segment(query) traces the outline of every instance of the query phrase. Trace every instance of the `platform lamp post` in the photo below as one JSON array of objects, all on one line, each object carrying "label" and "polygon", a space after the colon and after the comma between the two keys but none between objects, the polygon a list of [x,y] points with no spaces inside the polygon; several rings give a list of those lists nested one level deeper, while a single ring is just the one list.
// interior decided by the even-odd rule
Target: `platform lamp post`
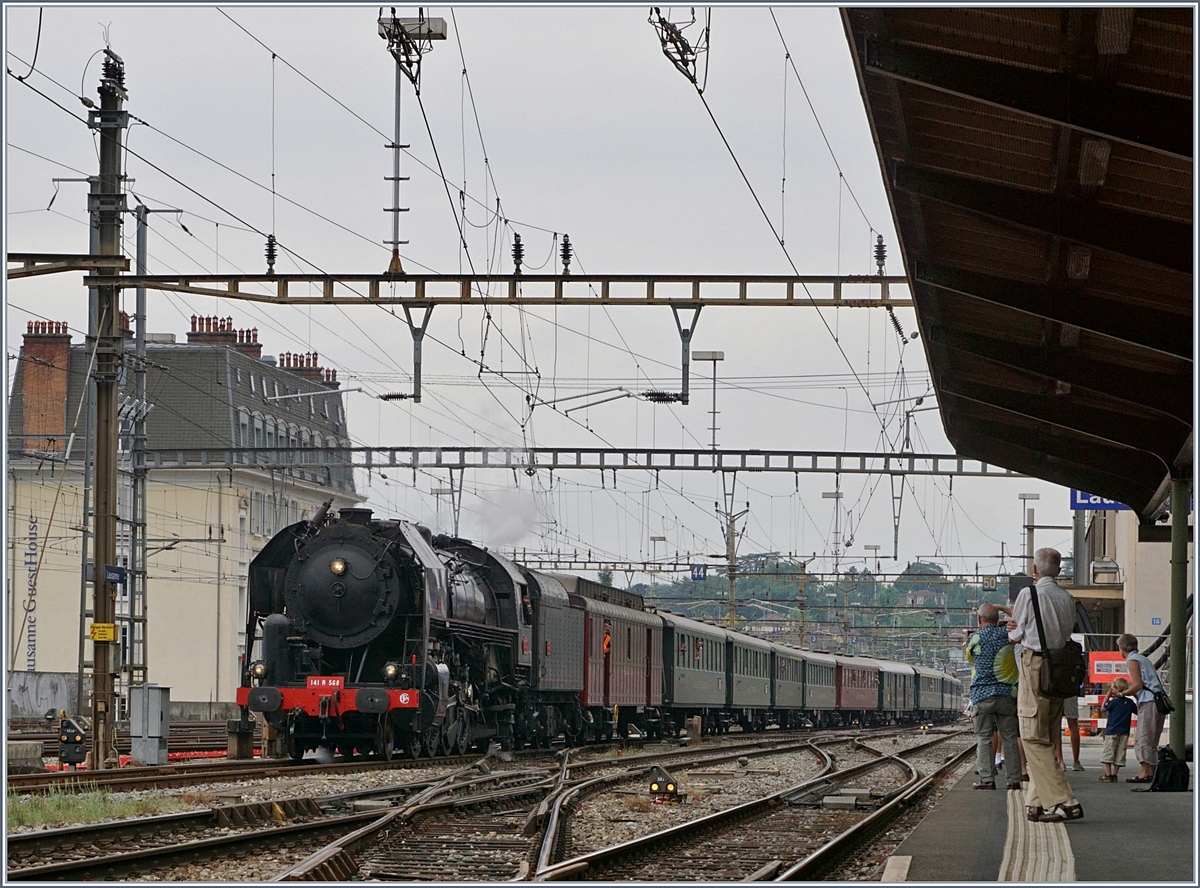
[{"label": "platform lamp post", "polygon": [[1022,512],[1024,523],[1023,532],[1023,559],[1022,570],[1031,571],[1030,562],[1034,553],[1033,540],[1034,510],[1027,507],[1027,501],[1036,501],[1040,499],[1040,494],[1034,493],[1019,493],[1018,497],[1022,502]]}]

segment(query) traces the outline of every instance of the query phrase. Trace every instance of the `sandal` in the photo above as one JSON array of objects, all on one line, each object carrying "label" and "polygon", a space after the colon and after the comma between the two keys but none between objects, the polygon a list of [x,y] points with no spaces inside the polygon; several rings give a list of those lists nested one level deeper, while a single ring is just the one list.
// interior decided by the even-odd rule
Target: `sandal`
[{"label": "sandal", "polygon": [[1061,803],[1048,811],[1044,811],[1038,818],[1040,822],[1058,823],[1068,821],[1078,820],[1083,818],[1083,810],[1081,804],[1075,804]]},{"label": "sandal", "polygon": [[1027,810],[1027,817],[1030,822],[1039,822],[1046,812],[1041,806],[1026,806]]},{"label": "sandal", "polygon": [[1150,783],[1153,778],[1151,777],[1139,777],[1126,778],[1125,782],[1133,784],[1143,784]]}]

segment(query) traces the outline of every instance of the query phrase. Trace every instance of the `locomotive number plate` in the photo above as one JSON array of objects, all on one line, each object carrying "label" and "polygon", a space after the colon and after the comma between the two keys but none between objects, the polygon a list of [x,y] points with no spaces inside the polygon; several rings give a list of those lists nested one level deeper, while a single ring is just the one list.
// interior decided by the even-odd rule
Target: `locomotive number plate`
[{"label": "locomotive number plate", "polygon": [[308,676],[306,685],[310,688],[315,688],[342,689],[344,680],[342,676]]}]

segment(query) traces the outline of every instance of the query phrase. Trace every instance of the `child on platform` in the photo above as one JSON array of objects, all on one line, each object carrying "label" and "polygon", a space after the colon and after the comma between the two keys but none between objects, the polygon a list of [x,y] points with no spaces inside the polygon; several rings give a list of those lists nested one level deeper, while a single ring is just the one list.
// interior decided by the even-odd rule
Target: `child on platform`
[{"label": "child on platform", "polygon": [[1105,773],[1099,778],[1100,782],[1116,783],[1119,770],[1125,764],[1127,747],[1131,728],[1131,718],[1137,711],[1136,704],[1123,695],[1129,689],[1129,681],[1123,677],[1117,677],[1113,682],[1104,704],[1107,715],[1102,757]]}]

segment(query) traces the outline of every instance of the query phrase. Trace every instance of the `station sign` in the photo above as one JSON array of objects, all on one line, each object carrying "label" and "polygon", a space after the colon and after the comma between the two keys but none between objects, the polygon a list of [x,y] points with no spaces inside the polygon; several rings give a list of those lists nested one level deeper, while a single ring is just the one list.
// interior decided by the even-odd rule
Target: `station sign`
[{"label": "station sign", "polygon": [[982,576],[982,592],[997,591],[997,576]]},{"label": "station sign", "polygon": [[1072,511],[1089,510],[1130,510],[1129,506],[1112,500],[1092,495],[1076,489],[1071,489],[1070,496],[1070,507]]},{"label": "station sign", "polygon": [[119,566],[105,565],[104,570],[104,579],[105,583],[124,585],[126,581],[126,568]]},{"label": "station sign", "polygon": [[90,627],[90,639],[94,642],[112,642],[116,640],[116,628],[114,623],[93,623]]},{"label": "station sign", "polygon": [[707,569],[707,565],[701,564],[693,564],[691,567],[691,580],[697,582],[702,581],[706,579]]}]

